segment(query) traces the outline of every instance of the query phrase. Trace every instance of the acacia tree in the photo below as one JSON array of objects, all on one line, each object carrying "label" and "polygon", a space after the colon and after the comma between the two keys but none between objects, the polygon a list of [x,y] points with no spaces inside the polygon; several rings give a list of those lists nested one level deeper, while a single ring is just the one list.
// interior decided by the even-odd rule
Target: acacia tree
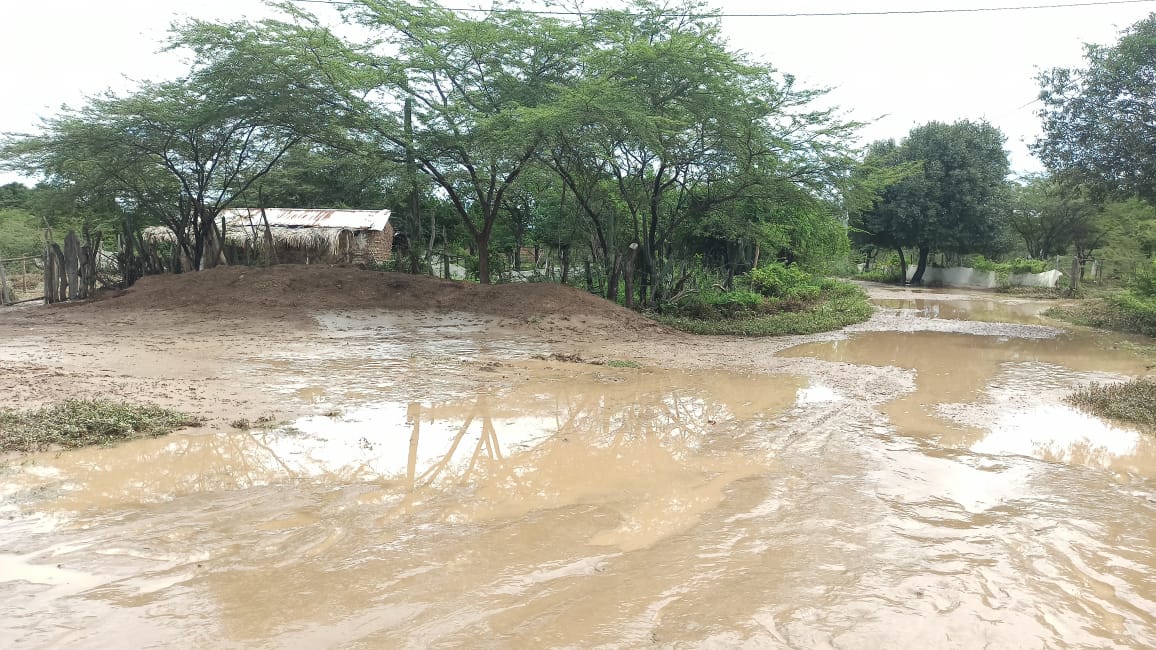
[{"label": "acacia tree", "polygon": [[915,164],[918,171],[887,188],[875,206],[858,214],[854,223],[877,245],[898,250],[904,268],[903,247],[918,249],[918,264],[911,282],[921,282],[931,251],[966,252],[986,249],[996,241],[1007,205],[1006,178],[1009,172],[1007,153],[1003,148],[1004,136],[997,128],[985,122],[960,121],[952,124],[934,122],[915,128],[901,144],[879,143],[871,147],[876,155],[888,157],[893,165]]},{"label": "acacia tree", "polygon": [[[653,305],[663,300],[680,279],[672,270],[676,240],[709,214],[753,198],[774,199],[785,181],[815,192],[828,189],[851,167],[853,159],[844,145],[857,125],[840,121],[832,111],[818,111],[808,108],[823,92],[796,88],[794,80],[727,48],[717,19],[699,2],[684,3],[676,9],[647,0],[638,0],[623,10],[597,12],[585,18],[582,25],[592,36],[592,46],[583,58],[582,77],[561,100],[562,127],[556,133],[551,161],[578,200],[595,231],[609,277],[615,278],[635,257],[627,243],[639,249],[640,298]],[[627,238],[620,237],[623,222]]]},{"label": "acacia tree", "polygon": [[[191,49],[194,55],[188,76],[173,81],[143,84],[125,97],[110,93],[89,99],[84,106],[45,120],[39,134],[6,137],[0,155],[9,167],[45,176],[50,184],[110,194],[130,213],[164,224],[172,230],[189,271],[214,265],[218,258],[210,253],[218,236],[215,216],[267,174],[289,150],[331,121],[331,106],[315,100],[322,95],[308,90],[324,87],[314,61],[332,55],[323,51],[338,44],[323,31],[280,21],[265,21],[258,25],[235,23],[227,26],[195,21],[174,28],[169,47]],[[228,38],[231,47],[215,47]]]},{"label": "acacia tree", "polygon": [[1008,225],[1023,241],[1030,257],[1043,259],[1064,253],[1074,245],[1079,256],[1086,256],[1103,241],[1106,231],[1101,222],[1101,209],[1079,193],[1077,189],[1063,187],[1053,179],[1042,176],[1030,177],[1023,185],[1015,187],[1013,205],[1008,218]]},{"label": "acacia tree", "polygon": [[1043,136],[1032,148],[1049,169],[1074,182],[1086,185],[1099,193],[1126,197],[1138,196],[1152,203],[1156,200],[1156,41],[1156,14],[1152,14],[1123,32],[1115,46],[1086,45],[1086,68],[1055,68],[1039,75]]},{"label": "acacia tree", "polygon": [[[491,281],[489,253],[491,235],[506,203],[504,199],[543,146],[550,104],[573,73],[581,34],[555,19],[513,9],[493,12],[477,17],[445,9],[433,1],[357,0],[342,8],[352,20],[372,30],[389,49],[378,53],[373,63],[380,74],[373,104],[366,104],[362,123],[396,160],[411,160],[445,192],[473,240],[479,257],[479,278],[484,284]],[[401,108],[408,100],[412,102],[412,125],[407,129]]]}]

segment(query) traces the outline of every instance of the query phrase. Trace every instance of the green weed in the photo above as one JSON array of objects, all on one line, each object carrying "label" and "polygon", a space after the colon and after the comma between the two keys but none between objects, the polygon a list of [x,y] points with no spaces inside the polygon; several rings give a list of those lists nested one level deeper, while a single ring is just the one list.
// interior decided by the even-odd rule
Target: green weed
[{"label": "green weed", "polygon": [[135,438],[161,436],[184,427],[200,426],[201,420],[185,414],[151,405],[133,405],[103,400],[70,400],[42,409],[24,412],[0,412],[0,452],[32,452],[55,448],[69,449],[95,445],[106,445]]},{"label": "green weed", "polygon": [[1138,379],[1125,383],[1104,385],[1094,384],[1070,395],[1065,399],[1074,406],[1101,417],[1151,426],[1156,425],[1156,382],[1146,379]]}]

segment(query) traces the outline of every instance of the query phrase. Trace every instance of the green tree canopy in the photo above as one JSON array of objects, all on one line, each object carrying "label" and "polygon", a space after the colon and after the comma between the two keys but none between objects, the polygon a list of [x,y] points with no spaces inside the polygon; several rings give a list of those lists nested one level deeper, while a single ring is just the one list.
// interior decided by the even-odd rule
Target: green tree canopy
[{"label": "green tree canopy", "polygon": [[902,248],[916,248],[919,253],[919,263],[912,281],[920,282],[931,251],[963,252],[983,251],[997,241],[1009,199],[1005,180],[1010,170],[1007,155],[1003,147],[1005,138],[997,128],[985,122],[960,121],[950,124],[934,122],[915,128],[902,143],[882,142],[871,145],[869,158],[873,163],[894,165],[916,164],[919,171],[888,187],[874,208],[855,214],[855,224],[875,245],[898,249],[902,258]]},{"label": "green tree canopy", "polygon": [[1125,30],[1115,46],[1087,45],[1085,54],[1086,68],[1054,68],[1039,75],[1043,107],[1039,113],[1043,121],[1043,136],[1032,148],[1049,169],[1063,176],[1067,181],[1086,185],[1099,193],[1125,197],[1138,196],[1150,202],[1156,202],[1156,13]]},{"label": "green tree canopy", "polygon": [[1030,258],[1042,259],[1065,253],[1074,246],[1080,255],[1086,256],[1102,242],[1105,230],[1100,219],[1101,209],[1081,194],[1078,189],[1064,187],[1049,177],[1037,176],[1026,179],[1025,183],[1015,187],[1012,209],[1008,216],[1008,225],[1023,242]]}]

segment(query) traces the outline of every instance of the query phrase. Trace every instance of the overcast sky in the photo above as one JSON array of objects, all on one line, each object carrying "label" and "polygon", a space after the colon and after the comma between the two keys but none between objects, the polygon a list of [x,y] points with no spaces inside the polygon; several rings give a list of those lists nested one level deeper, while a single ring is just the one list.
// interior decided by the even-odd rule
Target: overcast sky
[{"label": "overcast sky", "polygon": [[[725,18],[724,28],[733,45],[812,85],[834,88],[827,100],[842,107],[854,119],[874,122],[862,131],[864,140],[903,137],[911,127],[928,121],[987,118],[1007,134],[1013,169],[1024,173],[1040,169],[1025,147],[1038,133],[1035,72],[1043,68],[1081,65],[1082,43],[1114,43],[1119,31],[1156,10],[1156,1],[1121,5],[964,14],[755,18]],[[61,104],[80,104],[85,96],[110,88],[121,91],[131,88],[133,79],[161,79],[179,74],[182,68],[176,56],[156,54],[170,22],[184,16],[222,20],[270,15],[271,11],[259,0],[4,0],[0,37],[3,91],[0,97],[0,132],[30,132],[41,117],[53,114]],[[713,0],[712,4],[729,13],[785,13],[991,7],[1072,2],[1077,0]],[[448,6],[490,6],[477,0],[442,0]],[[0,173],[0,182],[23,179]],[[307,4],[312,10],[326,12],[325,5]]]}]

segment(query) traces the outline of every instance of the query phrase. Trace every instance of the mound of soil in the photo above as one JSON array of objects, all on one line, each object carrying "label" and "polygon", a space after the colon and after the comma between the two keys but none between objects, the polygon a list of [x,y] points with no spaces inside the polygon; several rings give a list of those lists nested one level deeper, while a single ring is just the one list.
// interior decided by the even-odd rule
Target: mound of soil
[{"label": "mound of soil", "polygon": [[73,311],[101,310],[185,311],[234,317],[302,318],[313,312],[364,309],[461,311],[519,320],[552,317],[584,317],[631,327],[662,327],[643,316],[584,291],[559,284],[537,283],[486,285],[405,274],[376,272],[341,266],[302,265],[281,265],[267,268],[241,267],[221,267],[196,273],[145,277],[129,290],[113,294],[94,302],[72,306]]}]

